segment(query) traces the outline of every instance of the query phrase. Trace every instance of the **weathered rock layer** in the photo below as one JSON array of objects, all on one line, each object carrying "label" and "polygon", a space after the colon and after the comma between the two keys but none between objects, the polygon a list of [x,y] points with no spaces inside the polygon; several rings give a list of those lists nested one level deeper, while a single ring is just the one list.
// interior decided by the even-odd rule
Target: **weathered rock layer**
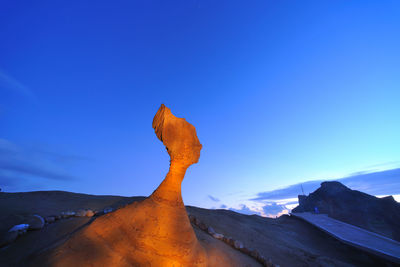
[{"label": "weathered rock layer", "polygon": [[140,202],[136,202],[114,212],[106,214],[96,219],[92,223],[73,235],[70,239],[53,251],[48,263],[54,266],[187,266],[208,266],[214,262],[210,257],[217,257],[223,261],[225,257],[214,252],[207,252],[197,239],[189,220],[181,196],[181,184],[187,168],[192,164],[197,162],[200,156],[201,145],[197,137],[195,128],[184,119],[175,117],[168,108],[162,105],[155,116],[153,122],[153,127],[157,136],[166,147],[171,159],[169,172],[163,181],[150,197]]}]

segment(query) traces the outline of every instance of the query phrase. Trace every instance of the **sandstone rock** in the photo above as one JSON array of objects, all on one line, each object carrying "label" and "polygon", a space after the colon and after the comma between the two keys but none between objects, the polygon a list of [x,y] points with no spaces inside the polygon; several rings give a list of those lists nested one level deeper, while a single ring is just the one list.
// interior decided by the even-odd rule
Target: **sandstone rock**
[{"label": "sandstone rock", "polygon": [[89,210],[91,209],[87,210],[86,215],[86,217],[93,217],[95,213],[91,210]]},{"label": "sandstone rock", "polygon": [[76,212],[75,216],[78,217],[86,217],[87,211],[84,209],[80,209]]},{"label": "sandstone rock", "polygon": [[74,216],[75,216],[76,213],[73,211],[64,211],[66,212],[62,212],[61,215],[62,218],[68,218]]},{"label": "sandstone rock", "polygon": [[241,241],[235,240],[233,246],[237,249],[242,249],[244,246],[242,242]]},{"label": "sandstone rock", "polygon": [[227,243],[231,246],[234,247],[236,239],[235,241],[233,238],[229,238]]},{"label": "sandstone rock", "polygon": [[18,231],[8,231],[10,232],[5,232],[4,234],[0,236],[0,247],[6,246],[7,245],[13,242],[18,236]]},{"label": "sandstone rock", "polygon": [[239,250],[241,251],[245,254],[250,256],[250,254],[251,250],[246,247],[244,247]]},{"label": "sandstone rock", "polygon": [[35,215],[31,216],[26,220],[29,225],[29,230],[38,230],[43,228],[45,224],[45,220],[39,215]]},{"label": "sandstone rock", "polygon": [[[114,212],[105,214],[75,233],[74,236],[58,247],[51,260],[61,266],[70,266],[78,262],[83,266],[91,265],[116,266],[123,264],[127,266],[189,266],[204,267],[209,265],[206,251],[197,238],[191,225],[182,200],[181,189],[181,184],[187,169],[192,164],[197,163],[202,146],[198,140],[195,128],[184,119],[175,117],[167,107],[162,104],[153,121],[153,127],[157,136],[164,144],[170,157],[170,165],[168,174],[152,195],[140,202],[136,202]],[[214,257],[218,257],[222,266],[230,266],[223,259],[229,260],[229,256],[213,253]]]},{"label": "sandstone rock", "polygon": [[250,253],[250,254],[253,258],[258,259],[260,255],[258,251],[256,250],[252,250]]},{"label": "sandstone rock", "polygon": [[216,233],[214,229],[210,226],[207,228],[207,232],[211,235],[212,235]]},{"label": "sandstone rock", "polygon": [[224,235],[219,233],[216,233],[212,234],[213,237],[219,240],[223,240],[224,239]]},{"label": "sandstone rock", "polygon": [[266,265],[266,260],[262,255],[258,255],[260,256],[257,258],[257,260],[265,265]]},{"label": "sandstone rock", "polygon": [[266,266],[269,267],[273,267],[276,265],[273,264],[271,259],[269,257],[266,261]]},{"label": "sandstone rock", "polygon": [[199,228],[204,231],[207,231],[207,227],[208,228],[206,224],[202,222],[201,221],[198,225]]}]

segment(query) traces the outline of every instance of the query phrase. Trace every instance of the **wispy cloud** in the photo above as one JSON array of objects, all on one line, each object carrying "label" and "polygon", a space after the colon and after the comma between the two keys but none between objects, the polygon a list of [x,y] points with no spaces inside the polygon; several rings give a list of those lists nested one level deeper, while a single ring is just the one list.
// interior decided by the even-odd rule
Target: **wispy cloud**
[{"label": "wispy cloud", "polygon": [[213,195],[208,195],[208,198],[215,202],[220,202],[220,199],[217,198],[212,196]]},{"label": "wispy cloud", "polygon": [[13,77],[2,70],[0,70],[0,88],[6,89],[24,96],[33,100],[35,99],[35,96],[31,89],[23,84],[19,81]]},{"label": "wispy cloud", "polygon": [[[75,179],[68,172],[60,162],[60,157],[64,158],[63,156],[55,153],[46,153],[40,150],[31,149],[19,146],[5,139],[0,139],[0,186],[13,186],[13,188],[18,188],[18,183],[22,184],[28,181],[32,183],[45,179],[59,181],[67,181]],[[65,158],[70,158],[69,156],[65,156]]]}]

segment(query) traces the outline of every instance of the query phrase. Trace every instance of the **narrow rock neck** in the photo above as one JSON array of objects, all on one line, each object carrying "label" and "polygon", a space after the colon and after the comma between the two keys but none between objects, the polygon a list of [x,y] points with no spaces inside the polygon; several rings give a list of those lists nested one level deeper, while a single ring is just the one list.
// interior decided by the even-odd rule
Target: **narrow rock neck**
[{"label": "narrow rock neck", "polygon": [[189,166],[176,162],[172,161],[170,165],[169,171],[162,183],[158,187],[152,194],[150,197],[151,198],[156,201],[171,205],[183,205],[181,193],[181,184],[184,178],[186,171]]}]

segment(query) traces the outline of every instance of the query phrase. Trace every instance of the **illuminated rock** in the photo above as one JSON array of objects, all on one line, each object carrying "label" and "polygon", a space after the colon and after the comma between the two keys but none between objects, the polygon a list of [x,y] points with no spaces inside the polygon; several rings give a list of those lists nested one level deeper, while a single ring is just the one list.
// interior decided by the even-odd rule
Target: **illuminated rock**
[{"label": "illuminated rock", "polygon": [[185,175],[186,169],[192,164],[198,162],[202,146],[197,137],[195,128],[184,119],[175,117],[167,107],[162,104],[153,121],[153,127],[158,138],[163,142],[171,158],[169,172],[163,181],[150,197],[140,202],[136,202],[113,212],[101,216],[73,236],[62,245],[56,249],[49,259],[49,264],[53,266],[119,266],[209,266],[207,252],[199,242],[190,223],[181,195],[181,183]]}]

